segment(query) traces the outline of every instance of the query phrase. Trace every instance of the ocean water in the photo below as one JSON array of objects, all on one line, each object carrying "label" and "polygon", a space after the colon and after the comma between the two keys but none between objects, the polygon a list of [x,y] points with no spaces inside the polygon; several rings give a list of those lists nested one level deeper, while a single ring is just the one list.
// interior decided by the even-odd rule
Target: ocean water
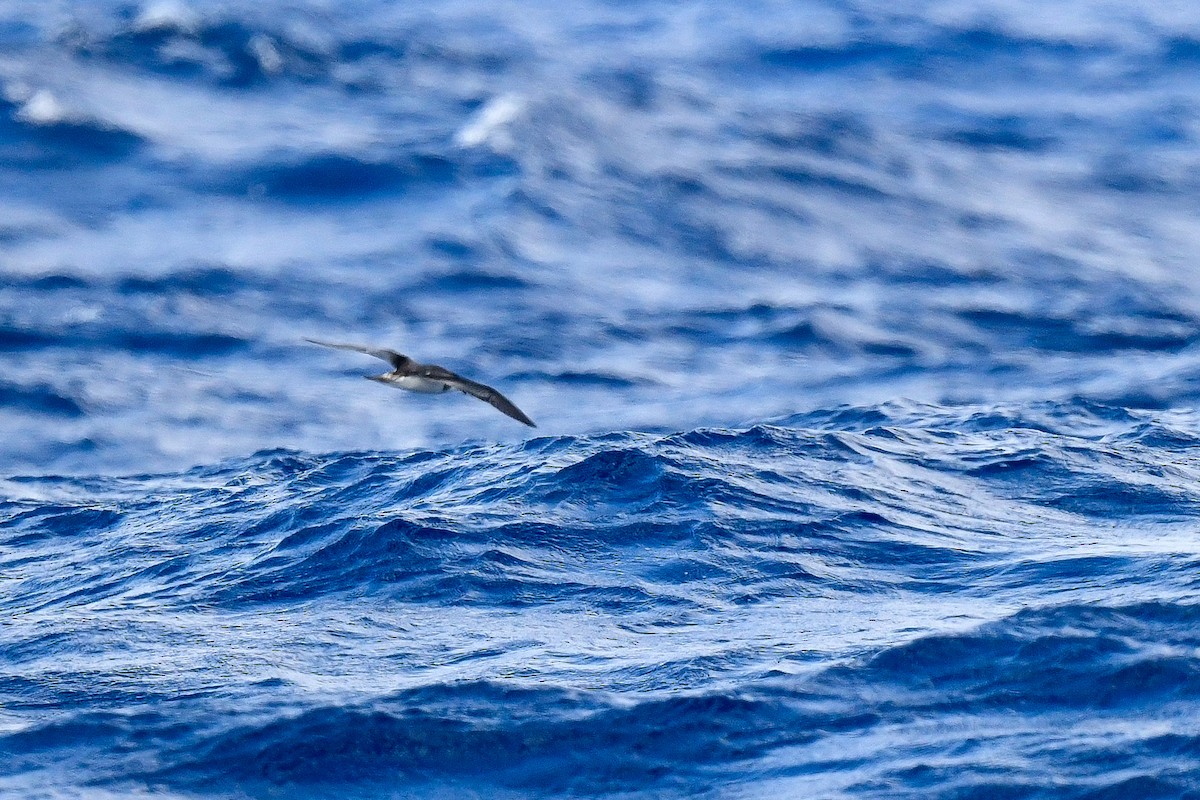
[{"label": "ocean water", "polygon": [[[13,798],[1200,798],[1200,219],[1200,5],[1079,2],[534,3],[8,2],[0,11],[0,793]],[[418,396],[364,381],[383,361],[306,344],[305,337],[393,348],[495,386],[538,422],[532,430],[467,395]]]}]

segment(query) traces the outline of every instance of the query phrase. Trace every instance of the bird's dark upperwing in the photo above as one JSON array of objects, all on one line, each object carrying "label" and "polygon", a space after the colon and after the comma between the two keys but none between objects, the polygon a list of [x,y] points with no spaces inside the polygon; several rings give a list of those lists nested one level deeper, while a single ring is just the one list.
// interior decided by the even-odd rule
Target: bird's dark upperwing
[{"label": "bird's dark upperwing", "polygon": [[492,387],[470,380],[439,366],[433,365],[428,365],[421,368],[418,372],[421,376],[434,380],[441,381],[465,393],[482,400],[488,403],[506,415],[531,427],[536,427],[535,423],[509,400]]},{"label": "bird's dark upperwing", "polygon": [[305,341],[318,345],[330,348],[352,351],[369,355],[388,362],[397,369],[411,360],[407,356],[388,349],[379,349],[355,344],[343,343],[335,343],[312,339],[306,337]]}]

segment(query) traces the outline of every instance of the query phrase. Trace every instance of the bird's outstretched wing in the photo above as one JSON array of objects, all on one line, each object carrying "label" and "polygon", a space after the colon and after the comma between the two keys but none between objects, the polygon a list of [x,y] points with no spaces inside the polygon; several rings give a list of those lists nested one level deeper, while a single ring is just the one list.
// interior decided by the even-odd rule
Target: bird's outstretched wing
[{"label": "bird's outstretched wing", "polygon": [[396,370],[410,361],[409,357],[389,349],[379,349],[355,344],[326,342],[305,337],[305,341],[318,345],[330,348],[352,351],[369,355],[389,362]]},{"label": "bird's outstretched wing", "polygon": [[421,376],[434,380],[441,381],[454,388],[488,403],[506,415],[531,427],[538,427],[529,417],[498,391],[491,387],[465,378],[442,367],[435,365],[425,365],[417,371]]}]

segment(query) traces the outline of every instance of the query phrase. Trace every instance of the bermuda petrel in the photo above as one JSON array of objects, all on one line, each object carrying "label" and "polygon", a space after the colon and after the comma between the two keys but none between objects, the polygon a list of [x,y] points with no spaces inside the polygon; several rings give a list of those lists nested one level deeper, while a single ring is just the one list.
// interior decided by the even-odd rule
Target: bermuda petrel
[{"label": "bermuda petrel", "polygon": [[394,369],[382,375],[364,377],[398,388],[421,393],[440,393],[456,389],[488,403],[506,415],[531,427],[536,427],[535,423],[510,401],[494,388],[465,378],[440,366],[420,363],[402,354],[389,349],[380,349],[353,344],[335,343],[306,338],[307,342],[326,347],[362,353],[389,362]]}]

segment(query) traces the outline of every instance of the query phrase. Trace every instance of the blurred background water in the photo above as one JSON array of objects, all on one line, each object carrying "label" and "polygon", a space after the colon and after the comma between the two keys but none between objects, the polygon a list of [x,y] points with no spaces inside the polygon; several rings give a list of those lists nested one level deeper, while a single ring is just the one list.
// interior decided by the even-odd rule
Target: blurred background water
[{"label": "blurred background water", "polygon": [[[1200,8],[1181,4],[970,2],[623,3],[41,2],[10,0],[0,8],[0,789],[19,797],[244,796],[1200,797],[1197,425],[1200,349],[1197,201],[1200,182]],[[305,344],[304,336],[391,347],[497,386],[539,424],[534,432],[466,395],[423,397],[364,382],[383,362]]]}]

